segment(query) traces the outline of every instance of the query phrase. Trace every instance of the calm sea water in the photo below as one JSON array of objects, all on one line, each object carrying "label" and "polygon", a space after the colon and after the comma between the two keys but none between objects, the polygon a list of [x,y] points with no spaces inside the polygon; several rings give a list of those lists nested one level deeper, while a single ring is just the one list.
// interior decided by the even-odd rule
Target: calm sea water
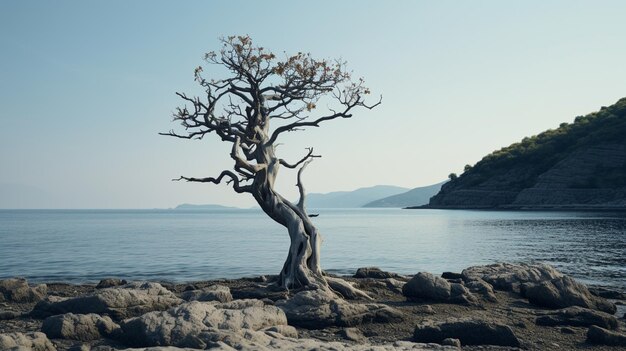
[{"label": "calm sea water", "polygon": [[[0,277],[22,276],[35,281],[94,282],[105,277],[178,281],[187,281],[274,274],[280,270],[288,248],[287,232],[259,211],[250,210],[194,211],[166,210],[0,210]],[[626,216],[618,213],[513,212],[379,209],[322,209],[314,220],[323,234],[322,263],[324,269],[341,274],[352,274],[358,267],[373,266],[400,273],[459,271],[468,266],[498,262],[540,261],[549,263],[585,282],[626,288]]]}]

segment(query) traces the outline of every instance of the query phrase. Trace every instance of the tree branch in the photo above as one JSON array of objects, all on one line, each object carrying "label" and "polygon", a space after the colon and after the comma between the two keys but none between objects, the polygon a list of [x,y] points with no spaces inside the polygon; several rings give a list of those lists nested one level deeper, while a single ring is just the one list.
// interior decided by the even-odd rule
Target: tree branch
[{"label": "tree branch", "polygon": [[300,195],[299,200],[297,204],[297,206],[303,213],[306,217],[307,213],[305,207],[305,195],[306,197],[305,190],[303,184],[301,180],[301,176],[304,170],[309,163],[313,161],[310,159],[304,163],[302,167],[298,170],[297,177],[297,182],[296,186],[298,187],[299,195]]},{"label": "tree branch", "polygon": [[284,160],[283,159],[279,159],[280,164],[288,168],[294,169],[304,162],[311,158],[321,158],[321,155],[313,155],[313,148],[307,148],[308,152],[308,154],[306,155],[300,160],[294,164],[290,164]]},{"label": "tree branch", "polygon": [[212,177],[202,178],[197,178],[181,176],[176,179],[171,179],[174,181],[179,181],[184,180],[188,182],[196,182],[209,183],[220,184],[224,177],[230,178],[226,184],[233,183],[233,189],[238,193],[251,192],[252,188],[248,185],[240,185],[241,181],[232,171],[225,170],[216,178]]}]

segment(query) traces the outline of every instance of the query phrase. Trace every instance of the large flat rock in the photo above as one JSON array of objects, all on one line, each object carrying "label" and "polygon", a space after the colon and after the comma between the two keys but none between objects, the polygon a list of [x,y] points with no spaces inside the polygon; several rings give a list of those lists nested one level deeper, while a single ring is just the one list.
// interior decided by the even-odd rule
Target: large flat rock
[{"label": "large flat rock", "polygon": [[123,286],[101,289],[90,295],[66,299],[52,296],[39,302],[30,314],[37,318],[45,318],[53,315],[69,313],[80,314],[86,314],[93,313],[103,315],[107,315],[116,320],[121,320],[129,317],[138,316],[147,312],[167,309],[184,302],[159,284],[150,282],[134,282]]},{"label": "large flat rock", "polygon": [[352,302],[348,302],[324,291],[316,290],[311,290],[307,291],[301,291],[289,299],[276,302],[276,306],[283,310],[286,315],[290,325],[312,329],[321,329],[333,326],[355,326],[363,323],[372,322],[378,322],[382,323],[401,320],[403,315],[397,310],[382,304]]}]

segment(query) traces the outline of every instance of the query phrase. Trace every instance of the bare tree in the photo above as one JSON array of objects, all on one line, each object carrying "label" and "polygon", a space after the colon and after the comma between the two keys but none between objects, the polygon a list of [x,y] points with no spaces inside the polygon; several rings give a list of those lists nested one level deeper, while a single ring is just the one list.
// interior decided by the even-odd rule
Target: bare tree
[{"label": "bare tree", "polygon": [[[206,134],[214,133],[223,141],[232,144],[230,156],[234,162],[233,170],[225,170],[215,177],[197,178],[182,176],[176,180],[219,184],[224,181],[232,186],[237,193],[250,193],[265,213],[275,221],[287,228],[291,242],[289,252],[277,282],[282,288],[331,288],[347,297],[359,293],[344,283],[324,277],[320,265],[320,233],[308,216],[305,205],[305,191],[302,181],[302,173],[307,165],[319,155],[314,154],[313,148],[308,148],[306,154],[295,162],[289,162],[276,155],[277,140],[285,133],[319,126],[324,122],[340,118],[350,118],[355,108],[363,107],[370,109],[380,104],[381,100],[371,105],[364,103],[364,96],[370,93],[364,85],[363,78],[353,81],[343,61],[316,60],[308,54],[300,53],[279,59],[270,51],[253,45],[249,36],[232,36],[221,40],[223,45],[219,52],[209,52],[204,56],[207,63],[222,66],[228,73],[229,78],[207,80],[202,75],[202,67],[195,68],[195,79],[207,93],[204,97],[190,97],[182,93],[177,93],[185,102],[185,106],[177,108],[173,116],[185,129],[185,133],[169,132],[160,134],[189,139],[202,139]],[[280,166],[297,169],[297,185],[300,197],[297,203],[290,202],[273,188]],[[327,104],[327,111],[320,113],[317,107],[321,103]]]}]

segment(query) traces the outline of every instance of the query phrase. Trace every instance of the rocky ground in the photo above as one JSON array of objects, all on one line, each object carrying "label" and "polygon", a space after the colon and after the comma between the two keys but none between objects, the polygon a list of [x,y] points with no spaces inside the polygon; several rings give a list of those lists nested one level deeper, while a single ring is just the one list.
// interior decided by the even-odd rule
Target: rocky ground
[{"label": "rocky ground", "polygon": [[412,276],[402,276],[372,268],[360,269],[354,277],[341,277],[372,297],[349,300],[319,291],[283,291],[272,287],[272,277],[173,284],[149,282],[128,282],[115,279],[103,280],[97,285],[43,284],[34,286],[21,279],[0,280],[0,350],[116,350],[133,348],[144,350],[214,349],[221,350],[454,350],[460,347],[465,350],[577,350],[609,350],[626,349],[625,293],[609,289],[585,286],[544,264],[501,264],[471,267],[460,273],[444,273],[441,277],[422,272]]}]

